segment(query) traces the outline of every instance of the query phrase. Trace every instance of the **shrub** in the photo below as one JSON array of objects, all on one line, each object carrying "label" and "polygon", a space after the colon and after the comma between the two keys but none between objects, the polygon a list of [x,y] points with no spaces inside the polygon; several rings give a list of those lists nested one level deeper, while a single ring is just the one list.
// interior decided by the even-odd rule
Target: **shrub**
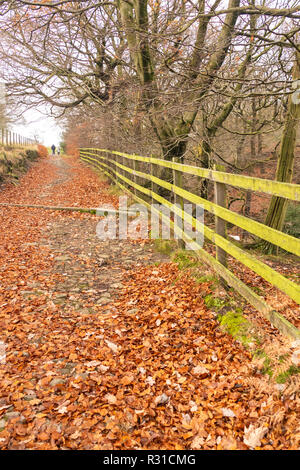
[{"label": "shrub", "polygon": [[71,142],[68,142],[66,145],[66,152],[67,154],[72,156],[79,157],[79,152],[77,146]]},{"label": "shrub", "polygon": [[46,147],[40,144],[38,144],[37,149],[39,156],[40,157],[47,157],[48,155],[48,151]]}]

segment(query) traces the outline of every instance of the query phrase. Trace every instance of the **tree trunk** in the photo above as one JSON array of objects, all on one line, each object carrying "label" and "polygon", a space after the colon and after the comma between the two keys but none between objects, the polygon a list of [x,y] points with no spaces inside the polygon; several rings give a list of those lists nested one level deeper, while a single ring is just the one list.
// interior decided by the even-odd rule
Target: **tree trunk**
[{"label": "tree trunk", "polygon": [[[196,118],[198,112],[201,99],[208,91],[215,79],[219,70],[223,64],[227,55],[233,38],[234,28],[240,14],[234,10],[240,6],[240,0],[229,0],[228,5],[229,10],[225,17],[216,42],[216,49],[212,54],[206,66],[206,74],[200,74],[200,66],[203,56],[201,49],[205,40],[208,22],[208,18],[199,19],[196,43],[191,59],[190,75],[188,84],[182,83],[190,89],[187,98],[192,104],[187,111],[181,110],[174,115],[169,113],[165,118],[166,110],[159,99],[160,93],[153,61],[153,56],[148,34],[149,27],[147,5],[147,0],[133,0],[129,3],[125,0],[119,0],[119,7],[121,20],[127,40],[132,61],[139,81],[142,86],[142,100],[153,128],[160,142],[164,159],[182,161],[192,125]],[[168,181],[173,182],[172,171],[164,169],[160,177]],[[205,9],[205,2],[201,1],[199,5],[199,11],[203,13]],[[161,194],[166,192],[162,187]]]},{"label": "tree trunk", "polygon": [[[210,145],[208,141],[204,140],[202,141],[201,160],[201,167],[206,169],[210,168],[212,150]],[[204,178],[202,178],[200,184],[200,196],[205,199],[208,199],[208,179]]]},{"label": "tree trunk", "polygon": [[[299,127],[300,115],[300,103],[296,100],[294,95],[290,95],[288,105],[287,113],[281,143],[276,175],[276,180],[278,181],[291,183],[292,179],[294,160],[295,142],[296,144],[297,131]],[[282,231],[284,223],[288,202],[286,199],[275,196],[274,195],[271,200],[265,222],[266,225],[275,229]],[[293,72],[293,78],[295,81],[300,79],[300,53],[296,52],[295,62]],[[279,248],[267,242],[264,242],[264,252],[268,254],[277,254]]]}]

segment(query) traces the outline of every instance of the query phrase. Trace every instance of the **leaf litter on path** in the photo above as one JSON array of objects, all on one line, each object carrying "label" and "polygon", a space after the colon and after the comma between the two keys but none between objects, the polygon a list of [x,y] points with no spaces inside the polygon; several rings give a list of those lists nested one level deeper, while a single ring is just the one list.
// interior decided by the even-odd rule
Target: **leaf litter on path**
[{"label": "leaf litter on path", "polygon": [[[300,445],[296,430],[299,424],[299,398],[293,390],[290,394],[278,390],[253,367],[250,354],[236,341],[220,330],[214,314],[205,307],[204,297],[210,293],[210,284],[197,284],[186,274],[179,274],[178,266],[164,259],[153,269],[157,257],[149,244],[125,241],[101,242],[95,235],[96,218],[90,215],[47,212],[34,209],[0,208],[1,219],[0,314],[0,339],[6,346],[6,363],[0,365],[0,449],[295,449]],[[108,192],[108,186],[74,159],[68,158],[65,165],[49,159],[38,161],[16,187],[8,187],[0,195],[1,202],[40,202],[91,206],[109,202],[117,207],[117,199]],[[96,262],[105,259],[107,263]]]}]

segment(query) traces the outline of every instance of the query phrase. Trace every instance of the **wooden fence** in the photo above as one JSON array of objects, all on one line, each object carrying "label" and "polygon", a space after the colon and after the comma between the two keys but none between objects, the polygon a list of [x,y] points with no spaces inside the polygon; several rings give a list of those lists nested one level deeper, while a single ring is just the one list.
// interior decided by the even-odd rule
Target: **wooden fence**
[{"label": "wooden fence", "polygon": [[[300,185],[293,184],[246,176],[232,174],[221,171],[206,169],[151,157],[144,157],[105,149],[83,148],[79,151],[81,160],[101,170],[115,182],[119,187],[133,195],[136,200],[150,207],[152,202],[157,202],[170,209],[180,218],[184,213],[184,219],[199,231],[204,233],[204,237],[214,243],[216,247],[216,258],[208,253],[203,247],[196,243],[175,223],[171,221],[171,226],[175,234],[188,243],[194,242],[196,256],[207,264],[232,287],[236,290],[251,304],[258,310],[276,327],[283,333],[293,338],[300,339],[300,331],[283,316],[266,303],[264,299],[256,293],[229,270],[227,266],[227,253],[300,304],[300,286],[267,265],[229,240],[226,235],[226,221],[295,255],[300,255],[300,240],[226,208],[226,185],[277,196],[296,201],[300,201]],[[180,181],[183,174],[189,174],[210,180],[214,183],[215,193],[215,202],[211,202],[181,187]],[[215,231],[202,224],[195,218],[182,210],[182,204],[184,200],[201,206],[216,217]],[[168,168],[173,171],[173,184],[157,177],[157,167]],[[176,206],[156,191],[158,186],[173,193]],[[138,183],[139,179],[149,180],[149,188]],[[140,162],[146,165],[147,171],[140,171]],[[162,212],[152,207],[163,219],[167,217]]]},{"label": "wooden fence", "polygon": [[2,128],[0,134],[0,140],[2,145],[13,145],[28,146],[33,145],[36,143],[34,139],[31,139],[27,137],[25,137],[19,134],[4,128]]}]

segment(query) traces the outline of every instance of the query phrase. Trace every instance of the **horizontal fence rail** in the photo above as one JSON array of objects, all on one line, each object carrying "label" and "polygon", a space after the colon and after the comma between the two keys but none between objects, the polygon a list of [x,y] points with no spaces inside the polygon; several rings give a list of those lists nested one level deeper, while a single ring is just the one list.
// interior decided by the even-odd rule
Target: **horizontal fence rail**
[{"label": "horizontal fence rail", "polygon": [[4,128],[2,128],[0,132],[0,140],[2,145],[13,145],[28,146],[36,144],[35,140],[27,137],[25,137],[19,134]]},{"label": "horizontal fence rail", "polygon": [[83,148],[82,151],[87,151],[108,152],[112,155],[119,156],[133,161],[150,163],[175,170],[181,171],[185,173],[204,178],[214,181],[227,184],[231,186],[236,186],[241,188],[273,195],[296,201],[300,201],[300,186],[295,184],[281,182],[259,178],[233,174],[224,172],[201,168],[190,165],[185,165],[180,163],[149,157],[144,157],[136,155],[132,155],[120,152],[103,149]]},{"label": "horizontal fence rail", "polygon": [[[218,253],[229,254],[250,269],[286,294],[296,302],[300,304],[300,286],[293,282],[227,239],[225,233],[217,232],[206,226],[180,208],[173,205],[170,201],[158,194],[155,190],[158,186],[171,192],[175,197],[201,206],[207,211],[215,216],[217,221],[221,220],[232,224],[295,255],[300,255],[300,241],[295,238],[228,209],[223,206],[207,200],[175,184],[170,183],[154,175],[153,165],[168,168],[176,172],[194,175],[213,181],[217,185],[228,185],[277,196],[296,201],[300,200],[300,185],[279,182],[258,178],[236,175],[220,171],[210,170],[154,158],[128,154],[104,149],[82,148],[79,153],[82,160],[101,170],[125,191],[130,193],[134,192],[134,198],[150,207],[150,203],[136,194],[141,193],[152,201],[156,201],[171,210],[179,217],[183,215],[185,220],[202,233],[209,240],[215,244],[217,251],[216,259],[204,250],[200,245],[193,241],[197,256],[213,268],[228,284],[234,288],[271,321],[273,325],[289,336],[300,339],[300,331],[283,316],[270,307],[265,301],[231,272]],[[192,242],[176,223],[171,222],[174,232],[187,242]],[[149,171],[143,172],[138,169],[138,161],[150,166]],[[150,181],[151,189],[145,187],[137,182],[138,178]],[[132,167],[125,165],[126,161],[131,163]],[[160,216],[164,219],[162,212],[158,211]]]}]

